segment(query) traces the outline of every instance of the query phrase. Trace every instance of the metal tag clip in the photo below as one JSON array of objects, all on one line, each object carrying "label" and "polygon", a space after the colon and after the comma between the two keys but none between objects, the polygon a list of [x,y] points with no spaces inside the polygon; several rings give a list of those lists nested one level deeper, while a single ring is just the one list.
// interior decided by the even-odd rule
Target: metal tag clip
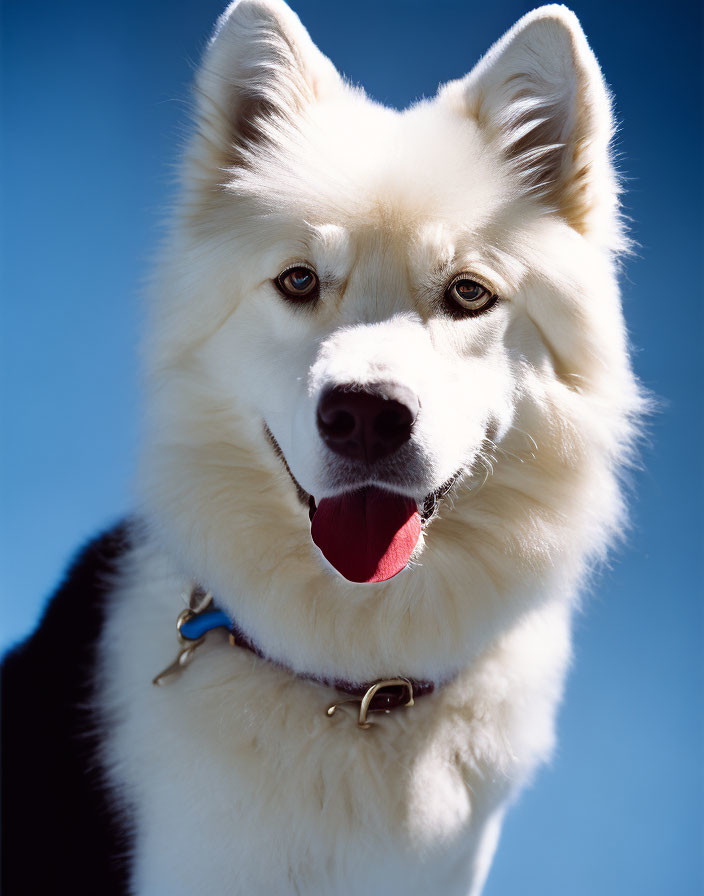
[{"label": "metal tag clip", "polygon": [[152,683],[157,686],[162,686],[169,683],[181,674],[183,670],[191,661],[195,651],[205,640],[204,635],[196,640],[186,638],[181,631],[183,625],[208,608],[212,601],[212,592],[206,592],[198,586],[194,586],[191,591],[189,599],[189,606],[179,614],[176,624],[179,643],[183,646],[175,660],[154,678]]}]

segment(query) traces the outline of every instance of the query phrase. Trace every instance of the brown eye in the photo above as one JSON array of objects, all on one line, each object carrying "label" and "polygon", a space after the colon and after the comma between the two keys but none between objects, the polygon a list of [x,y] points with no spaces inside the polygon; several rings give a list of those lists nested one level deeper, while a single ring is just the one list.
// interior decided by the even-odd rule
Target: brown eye
[{"label": "brown eye", "polygon": [[284,296],[293,299],[309,299],[317,296],[319,288],[319,279],[312,269],[302,266],[295,266],[284,271],[276,278],[275,283]]},{"label": "brown eye", "polygon": [[446,291],[446,300],[450,309],[460,316],[476,314],[489,309],[497,300],[498,296],[492,293],[490,289],[477,281],[465,276],[460,276],[451,282]]}]

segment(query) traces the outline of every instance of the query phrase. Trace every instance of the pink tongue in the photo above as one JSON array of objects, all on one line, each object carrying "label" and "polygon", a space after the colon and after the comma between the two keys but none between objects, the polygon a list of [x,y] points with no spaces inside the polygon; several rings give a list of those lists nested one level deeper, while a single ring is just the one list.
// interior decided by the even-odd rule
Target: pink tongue
[{"label": "pink tongue", "polygon": [[361,490],[321,500],[313,517],[311,532],[312,538],[328,561],[347,579],[354,582],[380,582],[391,578],[404,569],[417,543],[422,527],[414,499],[369,487]]}]

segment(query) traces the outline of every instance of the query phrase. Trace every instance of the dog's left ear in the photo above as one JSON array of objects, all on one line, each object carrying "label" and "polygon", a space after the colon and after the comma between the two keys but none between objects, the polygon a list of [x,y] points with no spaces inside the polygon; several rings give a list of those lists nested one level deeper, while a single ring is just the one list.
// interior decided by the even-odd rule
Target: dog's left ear
[{"label": "dog's left ear", "polygon": [[247,151],[264,141],[274,139],[297,121],[309,105],[341,88],[342,80],[331,62],[317,48],[294,12],[281,0],[234,0],[219,19],[196,77],[196,129],[205,147],[208,166],[220,169],[241,162]]},{"label": "dog's left ear", "polygon": [[527,14],[497,42],[464,80],[448,85],[447,92],[498,145],[523,188],[540,197],[566,219],[578,232],[610,241],[614,239],[618,190],[610,161],[609,146],[614,129],[610,97],[597,61],[574,14],[564,6],[548,5]]}]

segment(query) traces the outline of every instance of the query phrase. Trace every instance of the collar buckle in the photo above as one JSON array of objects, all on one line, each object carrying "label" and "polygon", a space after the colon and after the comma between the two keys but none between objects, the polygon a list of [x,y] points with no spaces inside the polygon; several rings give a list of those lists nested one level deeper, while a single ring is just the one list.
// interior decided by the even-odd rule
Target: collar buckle
[{"label": "collar buckle", "polygon": [[367,719],[368,712],[381,712],[390,713],[392,709],[400,707],[409,707],[414,705],[413,685],[407,678],[394,678],[378,681],[371,685],[362,696],[358,696],[333,704],[326,710],[329,717],[333,716],[339,706],[350,703],[359,703],[359,713],[357,721],[358,728],[366,730],[373,726]]}]

